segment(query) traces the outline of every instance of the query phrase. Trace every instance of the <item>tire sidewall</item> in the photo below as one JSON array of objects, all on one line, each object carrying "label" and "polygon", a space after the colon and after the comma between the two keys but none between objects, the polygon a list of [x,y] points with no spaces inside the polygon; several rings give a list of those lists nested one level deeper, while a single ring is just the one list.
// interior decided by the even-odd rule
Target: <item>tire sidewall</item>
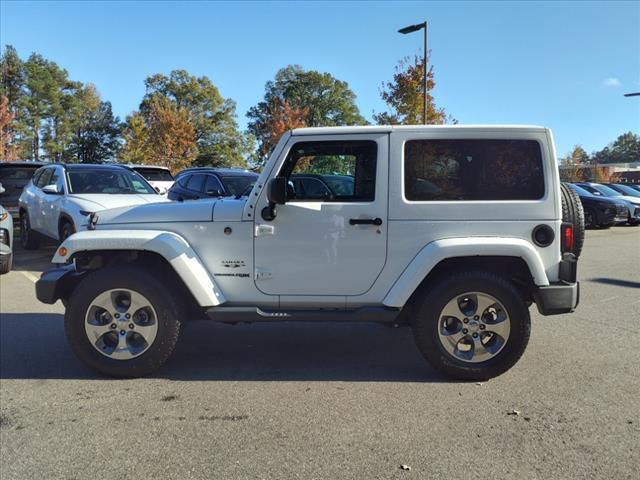
[{"label": "tire sidewall", "polygon": [[[528,342],[530,330],[530,318],[528,309],[515,290],[481,275],[474,279],[469,274],[468,279],[460,281],[459,277],[453,280],[443,282],[430,292],[417,310],[414,320],[414,330],[419,349],[432,365],[445,373],[464,379],[485,379],[494,377],[509,369],[521,356]],[[477,363],[465,362],[452,356],[444,347],[438,337],[440,312],[451,299],[468,292],[486,293],[497,299],[507,311],[510,321],[510,333],[506,344],[498,354],[486,361]]]},{"label": "tire sidewall", "polygon": [[[92,273],[83,279],[73,293],[65,312],[65,330],[70,343],[75,352],[85,364],[97,371],[111,376],[124,377],[135,377],[145,375],[155,370],[164,363],[174,349],[180,326],[179,309],[171,294],[153,275],[130,268],[115,269],[107,268]],[[100,353],[91,343],[85,331],[85,320],[87,311],[93,300],[102,292],[119,288],[124,288],[135,291],[147,298],[156,312],[158,328],[153,344],[142,354],[129,360],[115,360]]]}]

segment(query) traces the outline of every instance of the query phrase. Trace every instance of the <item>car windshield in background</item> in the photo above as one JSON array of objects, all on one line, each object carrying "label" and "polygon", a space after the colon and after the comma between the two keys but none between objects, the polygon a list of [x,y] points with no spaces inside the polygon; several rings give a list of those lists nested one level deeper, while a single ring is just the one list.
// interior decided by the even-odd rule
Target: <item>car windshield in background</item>
[{"label": "car windshield in background", "polygon": [[246,194],[250,187],[256,182],[257,176],[249,175],[234,176],[220,175],[220,179],[221,179],[223,183],[225,188],[230,195],[241,195]]},{"label": "car windshield in background", "polygon": [[137,173],[123,169],[84,169],[80,170],[70,170],[67,174],[70,193],[75,194],[158,194],[155,190],[140,177]]},{"label": "car windshield in background", "polygon": [[619,192],[609,187],[602,185],[596,185],[592,187],[602,194],[606,196],[621,196],[623,195]]},{"label": "car windshield in background", "polygon": [[32,177],[34,172],[35,172],[36,168],[27,167],[11,166],[7,166],[0,168],[0,182],[10,180],[21,180],[28,181]]},{"label": "car windshield in background", "polygon": [[170,172],[166,170],[162,169],[150,169],[146,168],[137,170],[139,169],[134,168],[134,170],[144,177],[147,181],[163,181],[170,182],[174,180],[174,179]]},{"label": "car windshield in background", "polygon": [[633,188],[623,185],[617,184],[614,188],[624,195],[633,196],[640,196],[640,192],[637,190]]},{"label": "car windshield in background", "polygon": [[593,196],[593,194],[589,191],[582,187],[574,184],[569,184],[570,187],[580,195],[583,196]]}]

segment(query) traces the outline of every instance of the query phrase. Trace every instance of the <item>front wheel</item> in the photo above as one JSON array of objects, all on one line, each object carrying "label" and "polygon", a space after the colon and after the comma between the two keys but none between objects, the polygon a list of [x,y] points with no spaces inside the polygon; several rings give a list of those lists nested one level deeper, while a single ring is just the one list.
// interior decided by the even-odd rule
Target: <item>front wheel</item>
[{"label": "front wheel", "polygon": [[528,343],[530,332],[530,318],[528,308],[516,288],[505,279],[492,273],[471,271],[453,274],[439,281],[437,285],[429,290],[416,309],[412,323],[416,343],[423,356],[437,370],[449,376],[467,380],[485,380],[498,376],[512,367],[522,355]]},{"label": "front wheel", "polygon": [[12,253],[8,253],[10,254],[6,254],[0,255],[0,275],[5,274],[6,274],[11,270],[12,266],[12,257],[13,257]]},{"label": "front wheel", "polygon": [[152,373],[164,364],[173,351],[179,336],[181,319],[184,313],[181,301],[175,297],[176,293],[168,290],[160,280],[158,275],[130,265],[120,265],[94,271],[82,280],[71,296],[65,315],[65,333],[72,348],[81,361],[98,372],[115,377],[139,377]]},{"label": "front wheel", "polygon": [[21,243],[22,247],[26,250],[34,250],[39,248],[40,244],[40,239],[36,233],[31,229],[30,224],[30,220],[27,212],[23,212],[20,217],[20,235]]}]

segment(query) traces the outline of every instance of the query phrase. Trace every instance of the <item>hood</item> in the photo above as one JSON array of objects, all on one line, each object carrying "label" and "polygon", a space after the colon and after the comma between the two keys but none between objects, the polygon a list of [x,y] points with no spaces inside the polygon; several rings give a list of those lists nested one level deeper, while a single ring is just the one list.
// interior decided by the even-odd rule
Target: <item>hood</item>
[{"label": "hood", "polygon": [[99,210],[108,209],[141,204],[161,202],[168,201],[160,195],[148,194],[69,194],[66,199],[75,200],[91,209],[98,211]]},{"label": "hood", "polygon": [[626,201],[635,205],[640,205],[640,197],[638,197],[623,195],[624,196],[616,197],[615,197]]},{"label": "hood", "polygon": [[147,204],[110,209],[98,212],[97,216],[98,218],[97,225],[121,224],[142,223],[196,222],[202,222],[211,221],[213,216],[213,210],[218,200],[212,199],[203,199],[183,202],[175,202],[165,201],[161,203]]}]

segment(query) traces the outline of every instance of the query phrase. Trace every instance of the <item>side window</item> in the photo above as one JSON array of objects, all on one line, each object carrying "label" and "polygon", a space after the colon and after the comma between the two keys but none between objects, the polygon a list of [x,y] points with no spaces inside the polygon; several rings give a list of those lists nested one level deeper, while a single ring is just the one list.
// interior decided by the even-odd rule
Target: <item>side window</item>
[{"label": "side window", "polygon": [[48,168],[43,171],[43,172],[39,177],[36,185],[38,188],[42,188],[47,185],[49,184],[49,180],[51,179],[53,168]]},{"label": "side window", "polygon": [[280,174],[289,180],[291,199],[297,201],[355,202],[372,202],[375,198],[375,186],[377,151],[377,144],[373,141],[327,141],[323,142],[301,142],[294,145],[289,153]]},{"label": "side window", "polygon": [[40,176],[43,174],[46,169],[47,168],[41,168],[43,169],[38,169],[34,174],[32,178],[32,183],[37,186]]},{"label": "side window", "polygon": [[203,174],[193,174],[189,179],[186,185],[186,189],[187,188],[190,190],[198,192],[202,192],[203,182],[204,184],[205,175]]},{"label": "side window", "polygon": [[204,188],[204,192],[208,195],[217,195],[216,191],[217,192],[224,195],[224,190],[221,183],[216,176],[212,175],[206,175],[206,179]]},{"label": "side window", "polygon": [[404,147],[404,187],[406,199],[412,201],[475,201],[498,200],[536,200],[544,197],[545,187],[541,151],[539,142],[531,140],[415,140],[407,141]]},{"label": "side window", "polygon": [[61,169],[59,168],[53,168],[53,171],[50,179],[47,185],[57,185],[58,191],[59,192],[64,192],[64,182],[63,173]]},{"label": "side window", "polygon": [[184,188],[186,188],[188,181],[191,177],[191,175],[181,175],[177,181],[177,183],[178,185]]}]

